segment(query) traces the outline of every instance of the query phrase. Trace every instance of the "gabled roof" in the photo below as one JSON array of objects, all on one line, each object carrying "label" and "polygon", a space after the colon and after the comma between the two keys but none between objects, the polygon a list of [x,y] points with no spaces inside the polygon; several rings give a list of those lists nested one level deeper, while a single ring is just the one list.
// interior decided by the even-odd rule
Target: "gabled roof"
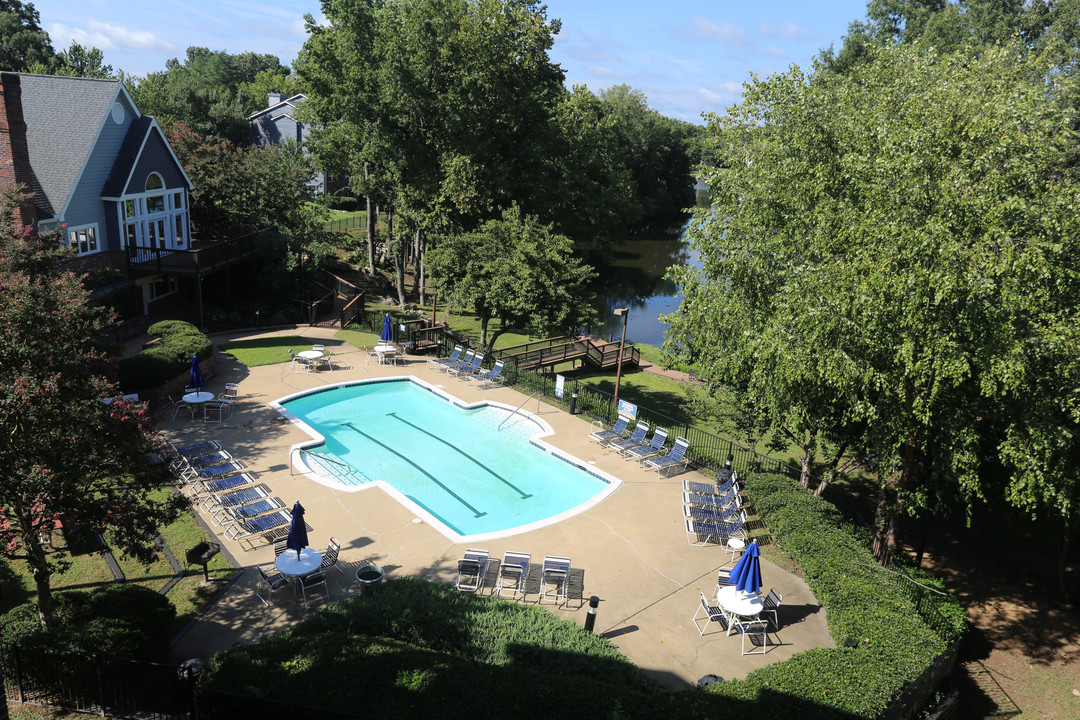
[{"label": "gabled roof", "polygon": [[307,99],[306,94],[300,93],[261,110],[253,114],[248,117],[249,122],[254,120],[268,113],[272,113],[272,118],[280,115],[287,114]]},{"label": "gabled roof", "polygon": [[130,126],[101,193],[103,198],[118,199],[123,196],[148,140],[155,133],[168,150],[177,168],[187,184],[188,190],[194,187],[160,127],[154,118],[144,115],[135,119]]},{"label": "gabled roof", "polygon": [[110,80],[26,74],[20,74],[23,114],[26,124],[26,137],[30,163],[35,175],[34,200],[42,220],[62,213],[87,162],[112,105],[120,93],[125,91],[119,80]]}]

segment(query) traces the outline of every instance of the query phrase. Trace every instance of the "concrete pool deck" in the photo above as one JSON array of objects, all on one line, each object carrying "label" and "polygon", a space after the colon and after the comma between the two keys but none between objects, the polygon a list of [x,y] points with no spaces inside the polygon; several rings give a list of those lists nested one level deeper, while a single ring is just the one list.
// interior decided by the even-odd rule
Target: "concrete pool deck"
[{"label": "concrete pool deck", "polygon": [[[762,561],[763,593],[773,586],[783,597],[779,632],[771,633],[768,653],[741,656],[741,637],[724,635],[714,624],[702,638],[691,622],[701,592],[711,598],[718,568],[731,566],[727,550],[717,546],[697,547],[687,544],[681,501],[682,474],[661,479],[587,440],[594,427],[585,416],[573,415],[507,387],[484,391],[438,372],[421,357],[409,357],[398,367],[368,362],[367,354],[337,339],[329,328],[299,328],[215,337],[215,343],[273,335],[300,335],[331,350],[340,369],[297,374],[286,364],[249,368],[217,350],[215,375],[206,389],[222,393],[226,382],[238,382],[240,397],[229,420],[209,424],[183,413],[158,425],[165,437],[180,445],[215,438],[287,504],[298,500],[305,506],[311,545],[322,550],[332,535],[340,541],[344,574],[328,573],[331,601],[355,590],[351,569],[367,560],[380,564],[390,577],[407,576],[452,583],[465,545],[452,542],[378,487],[351,492],[322,485],[291,470],[288,449],[309,437],[293,424],[282,421],[268,403],[291,393],[351,380],[398,375],[414,375],[465,401],[494,400],[539,414],[556,432],[545,441],[622,480],[622,485],[603,502],[557,524],[482,544],[497,559],[507,551],[529,552],[535,561],[546,555],[569,556],[574,567],[584,568],[584,597],[600,597],[595,627],[645,673],[671,689],[686,689],[708,673],[734,679],[813,647],[833,647],[824,612],[802,579],[767,561]],[[265,544],[251,551],[221,537],[220,529],[213,525],[223,549],[244,571],[188,629],[170,651],[170,661],[204,658],[240,643],[251,644],[327,606],[319,599],[305,609],[289,590],[279,591],[268,608],[255,595],[256,566],[273,563],[273,549]],[[557,615],[584,625],[588,603],[581,607],[544,605]]]}]

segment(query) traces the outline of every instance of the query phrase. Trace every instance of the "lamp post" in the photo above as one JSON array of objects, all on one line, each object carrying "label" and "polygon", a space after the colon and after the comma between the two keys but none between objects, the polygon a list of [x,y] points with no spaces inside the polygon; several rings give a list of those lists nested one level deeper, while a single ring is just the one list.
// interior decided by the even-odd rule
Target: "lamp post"
[{"label": "lamp post", "polygon": [[622,367],[626,336],[626,332],[629,308],[613,308],[613,314],[618,317],[622,317],[622,332],[618,355],[617,366],[617,373],[615,389],[613,399],[614,410],[618,415],[618,401]]}]

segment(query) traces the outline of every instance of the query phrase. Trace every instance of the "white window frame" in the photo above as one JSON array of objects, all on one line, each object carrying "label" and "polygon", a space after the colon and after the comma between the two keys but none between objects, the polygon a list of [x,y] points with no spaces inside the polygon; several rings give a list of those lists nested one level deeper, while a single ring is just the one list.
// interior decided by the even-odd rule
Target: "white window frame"
[{"label": "white window frame", "polygon": [[[187,250],[190,246],[190,224],[187,207],[188,201],[186,188],[160,188],[141,193],[135,193],[122,196],[117,204],[117,215],[119,223],[122,245],[127,248],[130,244],[128,234],[128,226],[135,226],[135,246],[162,248],[159,242],[151,242],[150,224],[164,221],[164,248],[172,250]],[[164,210],[149,212],[147,202],[149,197],[163,197]],[[133,203],[134,217],[127,215],[127,202]]]},{"label": "white window frame", "polygon": [[[75,249],[77,256],[87,256],[101,252],[102,247],[97,223],[77,226],[69,226],[65,228],[65,243],[70,247]],[[86,250],[82,248],[85,240]],[[84,236],[81,238],[78,237],[80,233]],[[94,245],[91,250],[90,244]]]}]

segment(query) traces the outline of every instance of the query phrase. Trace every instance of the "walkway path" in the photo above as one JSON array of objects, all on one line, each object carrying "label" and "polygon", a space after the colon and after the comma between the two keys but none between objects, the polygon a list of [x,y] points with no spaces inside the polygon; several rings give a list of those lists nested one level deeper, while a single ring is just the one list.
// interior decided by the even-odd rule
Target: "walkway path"
[{"label": "walkway path", "polygon": [[[548,554],[568,556],[585,571],[584,595],[600,597],[596,627],[648,674],[672,689],[688,688],[706,673],[734,678],[812,647],[833,646],[823,611],[800,578],[764,561],[764,584],[783,593],[782,629],[772,637],[782,643],[764,655],[741,656],[739,639],[714,630],[701,638],[691,622],[701,592],[712,594],[717,569],[729,562],[724,548],[687,545],[681,505],[682,477],[661,478],[604,451],[586,440],[593,424],[542,402],[530,401],[525,405],[555,429],[550,443],[623,481],[608,499],[560,523],[484,544],[494,558],[509,550],[529,552],[536,559]],[[404,367],[366,365],[366,355],[337,339],[330,329],[300,328],[275,333],[306,336],[332,350],[336,359],[352,366],[348,369],[295,375],[286,364],[248,368],[219,352],[210,390],[220,391],[226,382],[239,382],[241,398],[232,418],[220,426],[182,417],[164,424],[163,431],[175,442],[187,444],[213,438],[246,464],[285,502],[303,501],[312,544],[323,548],[332,535],[342,542],[341,560],[350,567],[371,559],[396,576],[411,576],[452,583],[465,546],[444,536],[377,486],[355,491],[323,485],[291,471],[288,447],[308,438],[297,426],[282,422],[266,403],[292,393],[343,381],[393,375],[413,375],[468,401],[495,400],[516,408],[526,397],[511,388],[498,388],[485,392],[436,372],[423,358],[409,358]],[[286,591],[267,608],[254,596],[255,565],[273,563],[273,550],[266,545],[247,552],[221,538],[222,547],[245,572],[176,644],[169,658],[178,662],[254,641],[288,626],[308,614]],[[583,625],[587,608],[569,607],[551,611]],[[335,600],[350,589],[351,575],[341,575],[341,589],[330,583]]]}]

